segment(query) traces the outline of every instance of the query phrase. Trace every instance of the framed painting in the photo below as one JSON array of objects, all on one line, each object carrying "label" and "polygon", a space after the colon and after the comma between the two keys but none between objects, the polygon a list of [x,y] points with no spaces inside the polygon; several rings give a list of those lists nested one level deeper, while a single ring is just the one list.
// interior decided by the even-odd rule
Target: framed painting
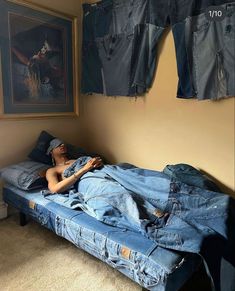
[{"label": "framed painting", "polygon": [[0,109],[0,118],[26,118],[56,116],[74,116],[78,115],[78,90],[77,86],[78,78],[77,49],[77,17],[64,14],[24,1],[4,0],[0,0],[0,89],[0,96],[1,100]]}]

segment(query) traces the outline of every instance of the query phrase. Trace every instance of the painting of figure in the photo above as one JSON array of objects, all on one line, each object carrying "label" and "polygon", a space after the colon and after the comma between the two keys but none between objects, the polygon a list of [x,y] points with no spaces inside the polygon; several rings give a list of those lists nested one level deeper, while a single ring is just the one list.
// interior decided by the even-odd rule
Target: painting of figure
[{"label": "painting of figure", "polygon": [[66,104],[67,100],[66,95],[66,66],[64,58],[65,48],[65,35],[63,29],[55,25],[41,23],[38,20],[20,15],[9,13],[9,32],[11,56],[12,96],[12,104]]},{"label": "painting of figure", "polygon": [[51,116],[55,117],[60,116],[78,116],[78,82],[79,78],[78,73],[79,68],[78,61],[78,29],[77,16],[63,13],[47,7],[21,0],[17,1],[0,0],[0,92],[0,119],[5,118],[38,118]]}]

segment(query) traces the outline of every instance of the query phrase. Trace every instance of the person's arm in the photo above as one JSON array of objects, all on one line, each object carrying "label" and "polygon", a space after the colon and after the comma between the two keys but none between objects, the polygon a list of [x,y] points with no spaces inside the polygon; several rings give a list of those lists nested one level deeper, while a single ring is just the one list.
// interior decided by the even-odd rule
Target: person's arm
[{"label": "person's arm", "polygon": [[79,170],[69,177],[66,178],[61,181],[58,180],[58,174],[55,168],[51,168],[47,170],[46,174],[46,178],[48,182],[48,186],[49,190],[53,193],[59,193],[64,191],[74,184],[81,176],[90,170],[101,166],[102,164],[102,160],[98,157],[90,159],[90,160]]},{"label": "person's arm", "polygon": [[11,48],[12,51],[19,60],[20,62],[27,66],[28,64],[29,66],[29,59],[18,50],[14,47]]}]

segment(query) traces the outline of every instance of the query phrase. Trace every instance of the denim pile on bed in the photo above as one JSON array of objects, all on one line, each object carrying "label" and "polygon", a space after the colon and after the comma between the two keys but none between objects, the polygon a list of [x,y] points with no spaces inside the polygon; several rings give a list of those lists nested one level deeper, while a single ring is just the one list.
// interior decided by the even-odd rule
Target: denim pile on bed
[{"label": "denim pile on bed", "polygon": [[[53,194],[45,193],[45,198],[71,208],[80,208],[88,214],[105,223],[123,229],[128,229],[142,234],[162,247],[179,251],[196,253],[202,256],[216,287],[220,282],[218,271],[222,262],[229,257],[232,258],[233,251],[228,246],[228,240],[231,247],[231,239],[235,242],[233,233],[235,212],[234,201],[230,196],[214,191],[216,187],[211,183],[203,188],[183,183],[180,179],[180,174],[176,180],[174,173],[178,170],[171,168],[173,174],[167,175],[166,173],[139,168],[129,164],[105,165],[100,169],[90,171],[83,175],[75,185],[75,189],[66,194]],[[85,165],[91,157],[81,157],[64,172],[64,176],[68,177]],[[202,175],[198,173],[197,180],[200,185],[205,185],[200,182]],[[169,173],[169,168],[164,171]],[[194,171],[191,176],[196,176]]]}]

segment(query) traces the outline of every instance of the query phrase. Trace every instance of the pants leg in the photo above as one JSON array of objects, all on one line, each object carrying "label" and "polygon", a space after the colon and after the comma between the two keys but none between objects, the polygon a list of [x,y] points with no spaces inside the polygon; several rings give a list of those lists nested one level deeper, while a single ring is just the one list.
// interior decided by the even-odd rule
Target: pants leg
[{"label": "pants leg", "polygon": [[82,56],[82,68],[81,89],[82,93],[103,93],[104,89],[103,89],[102,66],[101,59],[100,61],[97,45],[95,41],[97,37],[102,37],[107,34],[110,28],[112,16],[112,0],[104,0],[94,4],[83,4],[83,33]]},{"label": "pants leg", "polygon": [[226,11],[226,17],[221,21],[211,21],[207,19],[205,13],[192,17],[186,19],[185,24],[185,34],[187,45],[187,51],[189,56],[191,56],[191,68],[190,68],[198,100],[209,99],[220,99],[226,97],[235,95],[235,84],[234,86],[235,73],[235,3],[221,5]]},{"label": "pants leg", "polygon": [[128,96],[130,89],[130,78],[131,64],[133,44],[133,35],[128,35],[124,33],[115,36],[109,35],[105,37],[96,40],[97,45],[100,59],[102,64],[102,70],[103,86],[104,94],[108,96]]},{"label": "pants leg", "polygon": [[136,94],[131,87],[131,78],[133,62],[134,38],[135,27],[140,24],[145,22],[147,5],[148,1],[146,0],[113,0],[112,19],[108,35],[96,39],[99,53],[99,57],[102,63],[103,75],[104,93],[109,96],[131,96]]},{"label": "pants leg", "polygon": [[155,72],[156,68],[157,60],[157,50],[158,44],[161,38],[164,28],[160,27],[150,24],[141,24],[135,27],[132,59],[131,72],[130,89],[133,95],[140,95],[144,93],[151,87]]},{"label": "pants leg", "polygon": [[176,54],[177,62],[177,66],[179,79],[178,83],[177,96],[179,98],[193,98],[197,95],[196,94],[193,84],[192,76],[190,70],[190,60],[186,49],[185,28],[185,22],[179,22],[172,27],[172,30],[174,38]]},{"label": "pants leg", "polygon": [[82,48],[82,68],[81,89],[82,93],[86,94],[95,93],[102,94],[104,91],[103,87],[102,70],[102,64],[99,57],[98,50],[96,43],[92,41],[93,42],[85,42],[84,40]]}]

